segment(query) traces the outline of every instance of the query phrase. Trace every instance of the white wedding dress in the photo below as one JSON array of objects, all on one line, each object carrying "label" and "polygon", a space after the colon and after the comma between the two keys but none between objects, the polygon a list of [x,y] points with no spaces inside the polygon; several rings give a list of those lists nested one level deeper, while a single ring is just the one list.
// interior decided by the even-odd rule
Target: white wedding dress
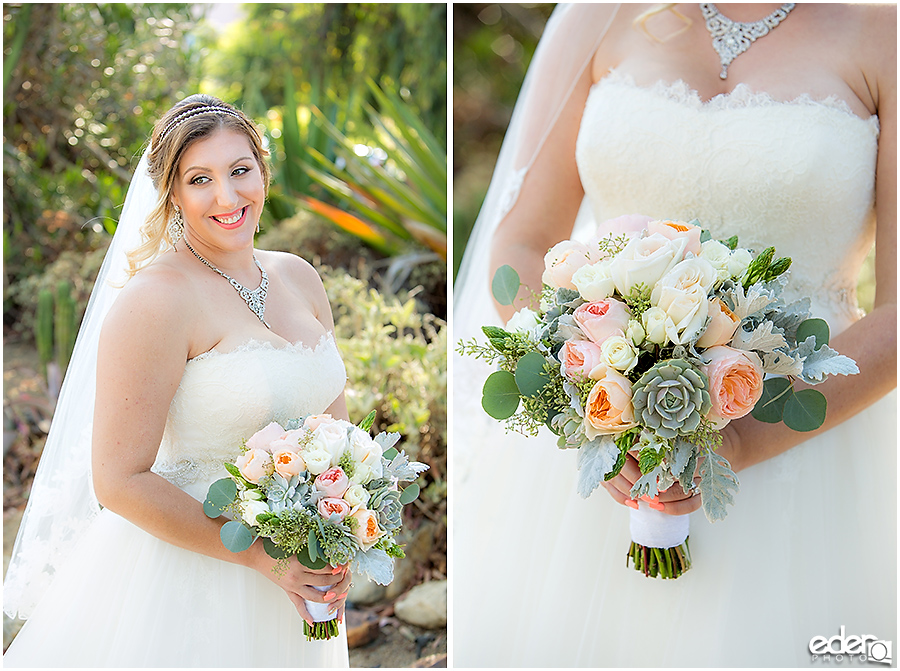
[{"label": "white wedding dress", "polygon": [[[507,433],[480,408],[480,387],[490,370],[484,365],[477,375],[455,375],[453,433],[456,452],[453,495],[454,662],[455,666],[810,666],[810,638],[869,634],[896,642],[896,394],[891,394],[843,424],[779,456],[740,472],[741,489],[725,521],[711,525],[700,511],[692,515],[690,541],[694,567],[677,581],[650,580],[626,565],[629,514],[600,488],[587,500],[576,495],[576,450],[560,451],[549,431],[534,439]],[[704,102],[682,82],[643,88],[615,70],[592,87],[583,114],[577,145],[577,165],[595,222],[633,213],[701,222],[718,239],[738,234],[740,246],[758,249],[774,244],[778,255],[791,256],[790,295],[811,297],[813,315],[826,319],[835,335],[859,318],[855,288],[860,267],[874,240],[873,188],[879,126],[877,118],[860,119],[842,101],[803,98],[783,103],[739,85],[733,93]],[[480,323],[501,323],[489,314]]]},{"label": "white wedding dress", "polygon": [[[346,634],[342,624],[340,636],[330,641],[305,641],[302,619],[282,590],[256,571],[179,548],[151,535],[108,510],[102,511],[61,569],[3,658],[5,667],[345,667],[349,664]],[[212,350],[189,361],[171,405],[162,443],[152,470],[202,502],[211,483],[227,474],[222,464],[238,455],[241,442],[271,421],[285,422],[295,416],[323,412],[342,391],[347,377],[332,335],[326,334],[313,348],[300,343],[280,348],[255,340],[229,353]]]}]

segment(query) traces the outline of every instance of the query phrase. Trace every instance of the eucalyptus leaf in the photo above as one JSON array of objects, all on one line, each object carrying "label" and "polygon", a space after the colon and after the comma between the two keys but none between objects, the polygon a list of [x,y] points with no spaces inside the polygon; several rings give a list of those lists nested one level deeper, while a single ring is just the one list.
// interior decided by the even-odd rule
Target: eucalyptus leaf
[{"label": "eucalyptus leaf", "polygon": [[328,565],[327,561],[322,557],[317,556],[316,559],[312,559],[308,551],[308,547],[305,547],[296,554],[297,558],[299,562],[308,568],[315,570],[321,569]]},{"label": "eucalyptus leaf", "polygon": [[516,381],[515,376],[507,371],[496,371],[489,376],[485,382],[483,389],[482,408],[494,419],[502,420],[511,417],[517,410],[520,399],[520,393]]},{"label": "eucalyptus leaf", "polygon": [[829,342],[830,333],[828,325],[824,320],[816,318],[807,319],[800,324],[797,329],[796,338],[798,342],[802,342],[809,336],[815,336],[816,342],[815,347],[816,351]]},{"label": "eucalyptus leaf", "polygon": [[508,265],[503,265],[495,273],[492,282],[492,293],[497,302],[503,305],[512,305],[521,283],[519,275],[515,269]]},{"label": "eucalyptus leaf", "polygon": [[752,416],[759,421],[770,423],[778,423],[782,420],[785,404],[792,394],[792,383],[788,378],[776,377],[765,380],[761,397],[752,410]]},{"label": "eucalyptus leaf", "polygon": [[794,430],[800,432],[812,431],[820,427],[825,419],[827,408],[827,402],[825,396],[819,391],[812,389],[805,389],[794,393],[785,405],[783,418],[785,425]]},{"label": "eucalyptus leaf", "polygon": [[206,515],[211,518],[218,518],[224,511],[234,500],[237,495],[237,486],[231,478],[223,478],[216,481],[210,485],[206,499],[203,504],[203,508]]},{"label": "eucalyptus leaf", "polygon": [[224,524],[220,530],[220,537],[224,546],[230,551],[236,553],[242,552],[248,549],[252,544],[256,537],[252,531],[240,522],[232,520]]},{"label": "eucalyptus leaf", "polygon": [[289,553],[277,545],[269,537],[263,537],[263,547],[266,553],[271,557],[277,560],[289,556]]},{"label": "eucalyptus leaf", "polygon": [[399,498],[399,502],[403,505],[409,504],[417,498],[421,489],[417,483],[412,483],[404,489],[402,491]]},{"label": "eucalyptus leaf", "polygon": [[519,359],[516,369],[515,378],[516,385],[523,396],[532,397],[536,397],[549,381],[549,377],[544,369],[546,361],[543,355],[537,352],[529,352]]}]

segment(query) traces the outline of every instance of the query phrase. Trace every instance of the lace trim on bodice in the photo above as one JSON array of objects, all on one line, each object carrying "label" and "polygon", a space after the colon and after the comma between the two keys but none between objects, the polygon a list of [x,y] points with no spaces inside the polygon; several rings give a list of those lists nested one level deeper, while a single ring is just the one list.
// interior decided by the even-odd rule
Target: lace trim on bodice
[{"label": "lace trim on bodice", "polygon": [[607,84],[620,84],[630,86],[696,109],[720,110],[729,109],[742,109],[775,106],[806,106],[833,109],[863,123],[871,125],[877,134],[879,130],[879,121],[877,115],[872,115],[868,118],[861,117],[853,111],[847,102],[834,94],[821,98],[813,98],[810,94],[804,93],[790,100],[779,100],[766,92],[754,91],[746,83],[738,83],[731,92],[719,94],[708,100],[704,101],[698,92],[681,79],[671,82],[658,81],[650,86],[639,86],[631,75],[612,68],[607,75],[596,82],[591,89]]}]

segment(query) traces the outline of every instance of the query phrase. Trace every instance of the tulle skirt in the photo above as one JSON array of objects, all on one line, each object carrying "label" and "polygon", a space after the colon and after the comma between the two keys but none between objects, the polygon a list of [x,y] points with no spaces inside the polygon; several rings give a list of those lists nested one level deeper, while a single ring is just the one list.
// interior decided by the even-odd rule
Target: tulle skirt
[{"label": "tulle skirt", "polygon": [[777,457],[740,472],[741,488],[726,520],[711,525],[700,510],[691,516],[690,545],[694,567],[678,580],[649,579],[625,565],[629,539],[629,509],[614,503],[602,488],[585,500],[575,493],[577,451],[557,449],[552,434],[529,438],[507,433],[479,409],[477,393],[455,397],[454,444],[462,448],[455,463],[453,498],[453,559],[454,665],[459,666],[806,666],[822,664],[808,650],[813,636],[868,635],[896,642],[896,510],[896,392],[892,393],[849,421]]},{"label": "tulle skirt", "polygon": [[349,665],[346,634],[342,624],[340,636],[329,641],[305,641],[302,619],[281,589],[254,570],[191,552],[157,539],[114,513],[103,510],[3,657],[5,667],[345,667]]}]

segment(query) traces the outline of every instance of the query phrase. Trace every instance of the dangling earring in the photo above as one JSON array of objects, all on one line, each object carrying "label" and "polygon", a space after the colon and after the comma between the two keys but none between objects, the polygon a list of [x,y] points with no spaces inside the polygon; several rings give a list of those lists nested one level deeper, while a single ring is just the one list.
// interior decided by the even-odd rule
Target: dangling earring
[{"label": "dangling earring", "polygon": [[184,223],[182,214],[179,207],[175,205],[175,213],[172,219],[168,222],[166,230],[167,235],[173,247],[173,249],[183,236],[184,232]]},{"label": "dangling earring", "polygon": [[256,233],[259,233],[260,231],[260,224],[258,220],[256,227]]}]

